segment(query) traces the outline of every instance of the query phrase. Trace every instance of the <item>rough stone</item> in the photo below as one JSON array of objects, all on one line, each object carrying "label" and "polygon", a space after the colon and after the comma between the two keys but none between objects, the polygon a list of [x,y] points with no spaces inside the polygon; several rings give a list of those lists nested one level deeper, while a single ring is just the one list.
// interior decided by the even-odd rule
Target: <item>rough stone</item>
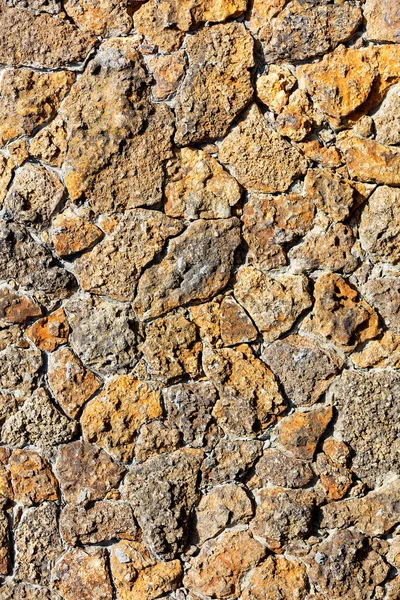
[{"label": "rough stone", "polygon": [[295,562],[279,556],[275,557],[269,556],[266,560],[256,567],[252,573],[247,586],[243,594],[243,600],[305,600],[307,595],[308,585],[308,581],[305,567],[301,563]]},{"label": "rough stone", "polygon": [[231,214],[231,208],[240,200],[241,194],[240,186],[232,176],[222,168],[215,158],[203,151],[186,147],[179,150],[175,158],[168,165],[168,182],[165,189],[166,200],[165,207],[166,214],[172,217],[184,218],[192,220],[200,218],[205,219],[230,218]]},{"label": "rough stone", "polygon": [[220,318],[221,338],[224,346],[230,346],[254,341],[258,337],[258,333],[250,318],[244,310],[236,301],[233,297],[227,296],[221,301]]},{"label": "rough stone", "polygon": [[17,348],[10,345],[0,352],[0,389],[9,391],[14,394],[19,403],[28,398],[29,398],[36,386],[43,361],[40,352],[36,350]]},{"label": "rough stone", "polygon": [[137,438],[135,446],[135,459],[140,462],[142,462],[153,456],[167,452],[172,452],[181,446],[181,434],[179,430],[174,428],[169,428],[159,421],[153,421],[144,425],[143,425]]},{"label": "rough stone", "polygon": [[392,145],[396,145],[400,143],[400,118],[399,114],[400,106],[400,85],[398,84],[391,87],[388,92],[386,97],[379,108],[373,116],[373,120],[376,133],[376,140],[383,144]]},{"label": "rough stone", "polygon": [[393,264],[398,264],[400,257],[400,247],[397,243],[397,239],[400,231],[400,190],[386,186],[379,186],[370,197],[362,212],[361,217],[359,231],[359,236],[362,248],[367,252],[373,262],[385,262]]},{"label": "rough stone", "polygon": [[362,287],[362,292],[367,300],[379,313],[383,318],[387,326],[395,332],[400,334],[400,281],[399,277],[390,275],[369,279]]},{"label": "rough stone", "polygon": [[4,2],[5,6],[14,7],[27,10],[35,14],[43,13],[41,12],[52,14],[59,14],[61,11],[61,5],[59,0],[5,0]]},{"label": "rough stone", "polygon": [[203,368],[207,376],[215,385],[219,392],[219,398],[214,406],[213,414],[219,424],[227,433],[239,436],[251,436],[263,431],[274,422],[285,411],[286,407],[273,374],[260,359],[254,356],[253,352],[248,345],[240,345],[234,349],[226,348],[219,350],[214,350],[209,347],[203,348]]},{"label": "rough stone", "polygon": [[217,445],[212,455],[207,457],[202,467],[203,477],[203,482],[205,485],[222,483],[232,481],[236,479],[242,479],[262,454],[262,442],[255,440],[237,440],[221,439]]},{"label": "rough stone", "polygon": [[10,545],[9,526],[7,517],[2,507],[0,514],[0,576],[4,577],[8,575],[10,568],[11,562]]},{"label": "rough stone", "polygon": [[261,457],[257,462],[255,468],[255,474],[250,480],[248,485],[253,489],[264,487],[270,485],[288,488],[298,488],[306,486],[314,478],[314,474],[308,462],[295,458],[289,453],[284,453],[275,448],[266,448]]},{"label": "rough stone", "polygon": [[116,487],[125,472],[124,468],[116,464],[108,454],[101,449],[91,444],[80,441],[76,441],[60,447],[57,459],[55,470],[64,497],[67,502],[78,505],[85,505],[95,500],[103,499],[109,491]]},{"label": "rough stone", "polygon": [[65,347],[59,349],[51,354],[48,358],[48,371],[47,375],[50,388],[57,402],[61,407],[67,416],[71,418],[76,418],[82,407],[89,398],[101,387],[102,383],[100,379],[88,369],[82,363],[69,348]]},{"label": "rough stone", "polygon": [[29,151],[30,155],[51,165],[60,168],[65,158],[67,147],[67,134],[64,119],[58,114],[48,126],[42,128],[31,140],[29,146]]},{"label": "rough stone", "polygon": [[355,193],[353,188],[349,183],[330,171],[322,169],[310,169],[307,173],[305,179],[305,195],[315,203],[319,209],[323,211],[334,221],[344,221],[349,215],[353,206]]},{"label": "rough stone", "polygon": [[165,55],[159,55],[149,58],[148,63],[149,68],[153,75],[156,83],[152,88],[152,94],[156,100],[164,100],[176,92],[185,73],[187,64],[186,55],[183,50],[171,54]]},{"label": "rough stone", "polygon": [[161,396],[160,392],[156,386],[150,382],[140,381],[135,375],[119,375],[110,380],[103,391],[87,403],[84,409],[80,420],[83,432],[84,439],[100,446],[119,461],[129,462],[133,457],[135,442],[141,426],[147,422],[158,418],[162,415]]},{"label": "rough stone", "polygon": [[311,133],[313,126],[320,126],[324,120],[320,112],[315,110],[310,99],[304,90],[296,89],[290,96],[287,104],[276,118],[275,125],[276,129],[281,136],[287,137],[294,141],[298,142],[302,140]]},{"label": "rough stone", "polygon": [[285,246],[290,244],[309,231],[313,223],[315,208],[312,200],[297,193],[290,193],[283,195],[264,194],[251,191],[243,210],[242,220],[243,226],[243,237],[248,245],[248,255],[253,264],[262,269],[274,268],[286,264]]},{"label": "rough stone", "polygon": [[127,503],[104,500],[96,502],[91,507],[87,508],[70,504],[66,505],[63,509],[60,516],[60,531],[63,539],[70,546],[75,546],[81,544],[97,544],[112,541],[118,539],[134,539],[137,534],[137,530],[131,506]]},{"label": "rough stone", "polygon": [[311,299],[308,290],[307,280],[303,275],[281,274],[270,276],[253,267],[242,266],[238,270],[234,287],[235,297],[245,308],[264,337],[264,341],[273,341],[291,328],[297,319],[305,310],[311,306]]},{"label": "rough stone", "polygon": [[58,560],[54,566],[52,573],[52,579],[56,588],[65,600],[73,600],[78,597],[82,600],[92,600],[94,597],[97,600],[107,600],[111,597],[113,592],[107,565],[107,551],[104,549],[82,549],[78,548],[69,550]]},{"label": "rough stone", "polygon": [[12,446],[24,446],[28,444],[36,445],[49,450],[52,446],[70,441],[75,436],[77,431],[76,424],[63,415],[51,402],[44,388],[38,388],[25,402],[21,408],[6,420],[2,430],[2,441]]},{"label": "rough stone", "polygon": [[28,11],[16,7],[10,8],[3,4],[0,8],[0,25],[3,33],[0,37],[0,63],[9,66],[30,66],[38,68],[57,68],[83,61],[95,44],[96,38],[92,35],[81,32],[66,19],[62,19],[58,16],[42,13],[35,15]]},{"label": "rough stone", "polygon": [[179,234],[184,226],[178,221],[169,218],[159,212],[142,209],[137,209],[125,213],[120,216],[103,216],[99,223],[106,234],[104,240],[97,244],[94,249],[80,257],[74,262],[74,271],[83,290],[96,294],[109,296],[118,300],[125,301],[133,300],[137,283],[143,270],[162,249],[167,238]]},{"label": "rough stone", "polygon": [[110,559],[111,569],[118,595],[121,600],[129,600],[133,598],[140,600],[152,600],[178,587],[182,576],[182,567],[179,560],[162,561],[154,559],[144,545],[138,542],[122,541],[112,547]]},{"label": "rough stone", "polygon": [[[288,67],[284,65],[278,65],[274,64],[269,66],[268,72],[262,75],[258,78],[256,83],[257,95],[264,104],[276,113],[280,113],[287,104],[289,100],[290,94],[296,83],[296,78]],[[255,0],[254,6],[257,4]]]},{"label": "rough stone", "polygon": [[277,430],[277,443],[284,449],[292,453],[295,457],[306,460],[312,460],[319,441],[321,437],[324,433],[333,415],[332,407],[327,407],[323,406],[306,412],[297,412],[289,415],[282,419],[278,425]]},{"label": "rough stone", "polygon": [[357,257],[352,255],[352,250],[355,243],[356,239],[353,229],[348,225],[341,223],[334,223],[325,233],[318,225],[305,237],[302,243],[290,250],[289,254],[290,264],[295,272],[312,272],[323,268],[330,271],[349,273],[355,270],[358,264]]},{"label": "rough stone", "polygon": [[15,450],[12,454],[10,460],[10,470],[15,501],[27,506],[35,504],[39,504],[47,500],[58,500],[58,485],[55,477],[48,462],[35,451],[27,450]]},{"label": "rough stone", "polygon": [[[0,84],[0,92],[1,96],[0,105],[1,124],[0,129],[0,145],[4,145],[11,140],[23,135],[31,135],[35,128],[43,124],[57,111],[62,100],[69,90],[75,79],[73,72],[63,71],[52,73],[41,73],[26,69],[8,69],[2,73]],[[29,14],[18,10],[21,20],[21,26]],[[7,15],[11,16],[8,8],[0,13],[0,21]],[[0,57],[4,53],[4,37],[0,42]],[[19,48],[23,48],[20,39]],[[7,62],[1,59],[2,63]]]},{"label": "rough stone", "polygon": [[350,2],[344,2],[340,4],[332,4],[315,0],[291,0],[285,7],[273,20],[271,24],[271,39],[263,46],[267,61],[272,62],[286,59],[294,61],[305,60],[325,53],[334,48],[340,43],[349,39],[355,32],[362,19],[361,9]]},{"label": "rough stone", "polygon": [[15,167],[14,162],[11,158],[4,155],[5,154],[0,153],[0,207],[5,197],[10,183],[12,179],[14,168]]},{"label": "rough stone", "polygon": [[204,544],[198,556],[192,559],[190,567],[184,579],[184,585],[196,594],[211,596],[218,599],[227,598],[238,598],[240,594],[240,579],[245,572],[258,564],[265,554],[265,548],[246,531],[227,531],[217,538]]},{"label": "rough stone", "polygon": [[69,323],[72,328],[69,338],[69,342],[76,353],[88,367],[105,374],[111,374],[131,370],[137,359],[137,338],[134,328],[134,314],[127,305],[102,298],[98,298],[84,294],[71,299],[65,306]]},{"label": "rough stone", "polygon": [[134,307],[138,314],[146,318],[157,316],[172,309],[194,300],[207,300],[225,287],[228,282],[233,264],[234,253],[240,241],[239,228],[239,221],[235,218],[214,220],[199,220],[189,225],[184,233],[170,241],[167,253],[160,263],[149,267],[141,277],[135,302]]},{"label": "rough stone", "polygon": [[206,443],[212,429],[212,411],[217,399],[217,392],[213,385],[207,381],[200,381],[196,382],[178,384],[167,388],[164,392],[164,403],[167,416],[167,421],[171,426],[175,427],[181,432],[183,441],[193,447],[203,447]]},{"label": "rough stone", "polygon": [[328,501],[339,500],[344,497],[350,488],[353,482],[353,479],[351,471],[337,461],[332,459],[325,451],[325,442],[323,448],[324,452],[317,455],[316,459],[315,468],[320,480],[321,486],[325,494]]},{"label": "rough stone", "polygon": [[380,340],[372,340],[359,352],[353,354],[351,358],[354,364],[360,368],[400,368],[400,336],[397,334],[390,331],[386,331]]},{"label": "rough stone", "polygon": [[46,587],[38,587],[23,583],[16,583],[8,581],[3,584],[1,590],[2,600],[62,600],[61,598],[54,589],[50,590]]},{"label": "rough stone", "polygon": [[99,228],[77,215],[71,209],[67,209],[56,216],[52,221],[50,230],[48,234],[52,244],[58,256],[62,257],[66,257],[89,250],[103,238],[103,232]]},{"label": "rough stone", "polygon": [[62,553],[62,546],[58,530],[57,505],[52,502],[45,502],[36,507],[26,508],[15,531],[15,547],[16,551],[15,562],[15,574],[17,580],[35,584],[48,584],[50,580],[50,564]]},{"label": "rough stone", "polygon": [[261,358],[272,370],[280,382],[287,397],[295,406],[309,406],[315,403],[326,390],[335,376],[339,372],[341,361],[338,356],[324,348],[318,341],[297,335],[290,335],[284,339],[276,341],[264,349]]},{"label": "rough stone", "polygon": [[365,182],[377,183],[387,185],[400,185],[400,149],[396,147],[382,144],[374,140],[366,139],[351,136],[340,141],[340,148],[344,153],[346,159],[347,167],[352,178]]},{"label": "rough stone", "polygon": [[0,289],[0,319],[5,322],[10,324],[17,323],[23,323],[33,318],[41,316],[42,312],[40,306],[29,297],[21,293],[17,293],[11,289],[7,287]]},{"label": "rough stone", "polygon": [[257,106],[253,104],[238,123],[224,139],[219,150],[219,160],[225,165],[229,166],[233,174],[242,186],[250,191],[267,192],[285,192],[294,180],[304,174],[307,163],[297,148],[279,135],[268,124]]},{"label": "rough stone", "polygon": [[248,0],[223,0],[216,3],[211,0],[172,0],[163,1],[157,0],[150,0],[136,12],[134,22],[136,29],[146,37],[150,42],[166,52],[170,52],[179,48],[184,38],[184,34],[204,22],[219,22],[224,21],[231,17],[239,17],[246,9]]},{"label": "rough stone", "polygon": [[247,523],[253,515],[253,509],[251,501],[243,485],[231,483],[223,486],[214,487],[210,492],[202,497],[196,509],[195,524],[196,541],[201,545],[207,540],[215,537],[228,527],[233,527],[241,523]]},{"label": "rough stone", "polygon": [[119,2],[115,0],[97,0],[93,3],[88,0],[68,0],[64,5],[64,9],[67,14],[78,26],[81,31],[99,36],[109,37],[114,36],[116,37],[128,34],[132,26],[132,20],[129,14],[129,7],[128,2]]},{"label": "rough stone", "polygon": [[[131,468],[124,481],[123,494],[135,507],[135,515],[142,530],[144,542],[151,552],[166,559],[173,558],[184,542],[187,534],[187,525],[190,512],[197,498],[196,484],[200,466],[203,459],[203,451],[186,447],[169,454],[165,454],[151,458],[141,465],[136,465]],[[160,473],[164,474],[161,479]]]},{"label": "rough stone", "polygon": [[366,302],[360,299],[358,291],[349,285],[346,280],[338,275],[327,273],[319,276],[315,283],[314,292],[315,302],[313,312],[303,324],[305,330],[313,332],[332,342],[345,351],[350,351],[359,344],[377,336],[380,331],[378,315]]},{"label": "rough stone", "polygon": [[55,350],[61,345],[67,343],[70,330],[63,307],[54,312],[38,320],[25,331],[29,339],[41,350],[51,352]]},{"label": "rough stone", "polygon": [[185,77],[176,96],[176,116],[177,130],[175,136],[176,143],[180,145],[220,138],[226,134],[234,118],[246,107],[253,95],[250,70],[254,65],[252,38],[242,23],[228,23],[204,28],[194,35],[188,37],[186,42],[189,64]]},{"label": "rough stone", "polygon": [[377,0],[366,0],[364,8],[364,15],[366,22],[367,35],[369,39],[374,40],[392,42],[400,42],[400,17],[397,4],[395,0],[387,0],[382,3]]},{"label": "rough stone", "polygon": [[[329,399],[338,412],[338,418],[335,424],[335,436],[347,443],[353,451],[352,470],[361,480],[373,488],[376,482],[381,485],[387,473],[400,473],[400,468],[398,447],[399,443],[398,420],[396,416],[398,412],[397,391],[400,381],[399,374],[390,371],[376,372],[366,372],[344,371],[340,378],[334,383],[329,391]],[[372,420],[369,415],[375,415]]]}]

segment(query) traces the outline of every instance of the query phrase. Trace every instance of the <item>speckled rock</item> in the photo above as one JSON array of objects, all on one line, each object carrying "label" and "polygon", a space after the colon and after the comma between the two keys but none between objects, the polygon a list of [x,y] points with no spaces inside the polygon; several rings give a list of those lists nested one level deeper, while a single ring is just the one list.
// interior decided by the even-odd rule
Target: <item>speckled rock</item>
[{"label": "speckled rock", "polygon": [[102,239],[103,233],[99,228],[77,215],[71,209],[67,209],[56,216],[52,221],[50,230],[48,234],[52,244],[58,256],[65,257],[91,249],[94,245]]},{"label": "speckled rock", "polygon": [[369,279],[362,287],[362,292],[368,301],[379,313],[383,318],[387,326],[395,332],[400,333],[400,279],[394,273],[393,276],[385,276]]},{"label": "speckled rock", "polygon": [[361,217],[359,234],[362,247],[368,254],[374,262],[385,262],[393,264],[398,264],[400,257],[400,248],[397,243],[397,239],[400,229],[400,190],[386,186],[381,186],[372,194],[363,210]]},{"label": "speckled rock", "polygon": [[382,144],[393,145],[400,143],[400,119],[399,115],[400,101],[400,85],[398,84],[391,87],[381,105],[373,117],[376,134],[376,140]]},{"label": "speckled rock", "polygon": [[9,527],[7,516],[2,506],[0,514],[0,575],[3,577],[7,576],[10,570],[11,560],[10,550]]},{"label": "speckled rock", "polygon": [[154,317],[193,300],[207,300],[226,286],[233,265],[234,253],[240,241],[239,228],[239,221],[235,218],[214,220],[199,220],[191,224],[184,233],[170,241],[166,255],[159,263],[149,267],[141,277],[134,306],[137,313],[145,318]]},{"label": "speckled rock", "polygon": [[275,448],[268,448],[263,451],[263,454],[257,462],[255,466],[255,474],[250,480],[248,485],[253,489],[264,487],[270,484],[277,486],[288,488],[297,488],[306,486],[314,478],[314,474],[308,461],[306,461],[296,458],[289,453],[285,453]]},{"label": "speckled rock", "polygon": [[12,454],[10,460],[10,470],[15,501],[28,506],[35,504],[39,504],[47,500],[58,500],[58,485],[55,477],[48,462],[35,451],[25,450],[15,450]]},{"label": "speckled rock", "polygon": [[306,196],[314,201],[318,208],[325,212],[333,221],[343,221],[349,216],[354,202],[355,196],[354,190],[349,183],[333,173],[327,170],[321,169],[310,169],[307,173],[305,179],[305,192]]},{"label": "speckled rock", "polygon": [[43,363],[41,354],[38,350],[18,348],[10,345],[0,352],[1,359],[0,364],[0,388],[13,393],[19,403],[30,397],[36,386],[41,368]]},{"label": "speckled rock", "polygon": [[243,600],[305,600],[308,588],[308,581],[304,565],[287,559],[283,557],[275,557],[269,556],[267,559],[255,568],[251,575],[248,586],[245,590],[243,596]]},{"label": "speckled rock", "polygon": [[[186,47],[189,63],[185,78],[176,97],[177,130],[175,136],[176,144],[181,145],[219,138],[226,134],[233,120],[246,106],[252,98],[253,92],[251,82],[250,69],[254,66],[253,49],[253,40],[242,23],[229,23],[204,28],[194,35],[188,37]],[[195,98],[201,98],[201,102],[197,102]]]},{"label": "speckled rock", "polygon": [[95,597],[98,600],[108,600],[112,594],[112,589],[107,562],[107,553],[106,549],[82,549],[78,548],[67,551],[55,564],[52,573],[52,580],[56,588],[65,600],[73,600],[78,597],[84,600],[91,600]]},{"label": "speckled rock", "polygon": [[[182,546],[187,535],[187,523],[191,509],[197,499],[196,483],[199,470],[203,457],[203,451],[186,447],[171,453],[158,456],[149,459],[141,465],[136,465],[132,467],[125,478],[123,488],[123,495],[135,506],[135,516],[143,532],[143,538],[146,545],[155,555],[168,559],[172,558]],[[163,477],[159,478],[162,471]]]},{"label": "speckled rock", "polygon": [[221,338],[224,346],[230,346],[254,341],[258,336],[258,332],[250,318],[242,307],[236,301],[233,297],[227,296],[221,301],[220,316],[220,320]]},{"label": "speckled rock", "polygon": [[64,4],[64,9],[67,14],[82,31],[105,37],[126,35],[132,27],[132,20],[129,11],[129,7],[127,2],[119,2],[115,0],[96,0],[94,3],[87,0],[69,0]]},{"label": "speckled rock", "polygon": [[32,318],[40,317],[42,313],[40,306],[29,297],[19,293],[16,293],[10,289],[5,287],[0,290],[0,319],[7,323],[23,323]]},{"label": "speckled rock", "polygon": [[395,0],[387,0],[382,3],[377,0],[366,0],[364,11],[364,15],[366,20],[367,34],[368,38],[374,40],[392,42],[400,42],[400,34],[399,30],[400,24],[400,18],[398,10],[398,6]]},{"label": "speckled rock", "polygon": [[352,360],[355,365],[361,368],[385,368],[392,367],[397,369],[400,368],[400,336],[396,333],[387,330],[383,335],[381,339],[368,342],[364,348],[352,355]]},{"label": "speckled rock", "polygon": [[212,455],[207,457],[204,462],[202,468],[204,484],[215,484],[227,482],[243,478],[253,466],[256,461],[262,454],[262,442],[255,440],[231,440],[226,438],[220,440],[216,447]]},{"label": "speckled rock", "polygon": [[306,412],[299,412],[291,414],[282,419],[277,428],[277,436],[276,441],[282,448],[290,452],[297,458],[308,460],[312,460],[319,441],[326,429],[333,416],[332,407],[327,407],[323,406]]},{"label": "speckled rock", "polygon": [[351,177],[360,181],[376,183],[388,185],[400,185],[400,152],[399,148],[382,144],[374,140],[350,137],[341,141],[340,145],[340,149],[344,152],[348,169]]},{"label": "speckled rock", "polygon": [[304,174],[307,163],[297,148],[279,135],[269,126],[257,106],[253,104],[246,112],[243,117],[222,142],[219,152],[219,160],[225,165],[229,166],[239,183],[248,190],[262,192],[281,192],[286,191],[294,180]]},{"label": "speckled rock", "polygon": [[57,459],[55,470],[63,494],[67,502],[79,505],[84,505],[95,500],[103,499],[109,491],[116,487],[125,472],[124,468],[116,464],[105,451],[91,444],[77,441],[60,447]]},{"label": "speckled rock", "polygon": [[70,329],[65,313],[64,309],[60,308],[54,312],[38,320],[26,330],[26,334],[31,341],[41,350],[51,352],[55,350],[61,345],[65,344],[68,340]]},{"label": "speckled rock", "polygon": [[232,176],[222,168],[218,161],[204,151],[187,147],[179,150],[175,158],[168,165],[168,182],[165,189],[166,198],[165,209],[166,214],[172,217],[182,217],[192,220],[199,218],[207,219],[226,218],[231,217],[231,208],[240,200],[241,194],[240,186]]},{"label": "speckled rock", "polygon": [[157,100],[164,100],[176,92],[183,77],[186,71],[187,64],[186,53],[182,50],[171,54],[163,55],[157,55],[149,58],[148,63],[149,68],[153,75],[156,82],[152,89],[152,95]]},{"label": "speckled rock", "polygon": [[129,462],[133,456],[135,443],[140,427],[147,422],[159,418],[162,414],[161,397],[160,392],[156,386],[150,382],[145,382],[132,375],[121,375],[115,377],[108,382],[104,390],[94,398],[88,402],[83,411],[80,421],[82,428],[84,439],[100,446],[119,461]]},{"label": "speckled rock", "polygon": [[307,279],[302,275],[280,274],[270,276],[253,267],[241,266],[237,272],[234,290],[235,296],[247,311],[266,341],[273,341],[291,328],[297,319],[305,310],[311,306],[311,300],[308,290]]},{"label": "speckled rock", "polygon": [[152,421],[143,425],[137,438],[135,446],[135,460],[142,462],[153,456],[167,452],[172,452],[181,446],[181,432],[173,427],[169,428],[160,421]]},{"label": "speckled rock", "polygon": [[308,406],[314,404],[326,390],[339,370],[341,363],[339,357],[332,352],[327,351],[318,341],[296,335],[291,335],[282,340],[278,340],[266,347],[261,356],[262,360],[270,367],[279,380],[288,399],[296,406]]}]

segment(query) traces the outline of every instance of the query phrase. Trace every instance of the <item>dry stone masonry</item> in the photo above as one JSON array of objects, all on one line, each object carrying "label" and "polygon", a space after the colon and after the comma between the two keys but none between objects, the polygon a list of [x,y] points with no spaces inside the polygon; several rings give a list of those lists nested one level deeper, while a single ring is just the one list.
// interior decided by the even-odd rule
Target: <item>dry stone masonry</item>
[{"label": "dry stone masonry", "polygon": [[0,0],[0,600],[400,600],[400,0]]}]

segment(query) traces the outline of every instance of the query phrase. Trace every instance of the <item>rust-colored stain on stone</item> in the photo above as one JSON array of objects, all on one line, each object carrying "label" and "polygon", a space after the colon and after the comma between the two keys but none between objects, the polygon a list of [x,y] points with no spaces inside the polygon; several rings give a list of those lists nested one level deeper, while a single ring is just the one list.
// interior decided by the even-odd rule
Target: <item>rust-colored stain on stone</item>
[{"label": "rust-colored stain on stone", "polygon": [[400,600],[400,3],[394,0],[0,0],[0,600]]}]

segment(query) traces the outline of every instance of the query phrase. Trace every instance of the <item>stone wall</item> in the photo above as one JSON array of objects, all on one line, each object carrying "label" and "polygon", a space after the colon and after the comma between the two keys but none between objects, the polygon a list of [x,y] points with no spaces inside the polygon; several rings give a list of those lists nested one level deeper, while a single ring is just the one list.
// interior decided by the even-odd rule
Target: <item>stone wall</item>
[{"label": "stone wall", "polygon": [[400,269],[400,8],[397,0],[0,0],[0,498],[0,600],[400,600]]}]

